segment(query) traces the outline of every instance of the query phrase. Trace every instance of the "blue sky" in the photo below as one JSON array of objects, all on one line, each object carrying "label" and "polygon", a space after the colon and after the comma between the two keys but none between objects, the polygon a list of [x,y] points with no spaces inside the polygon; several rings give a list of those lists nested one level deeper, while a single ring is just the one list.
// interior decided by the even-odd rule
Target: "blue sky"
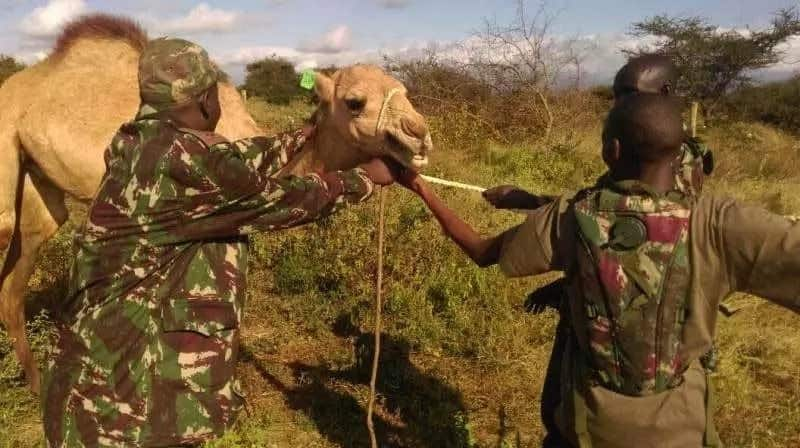
[{"label": "blue sky", "polygon": [[[241,79],[244,63],[275,53],[288,58],[299,67],[375,61],[383,54],[412,56],[432,44],[444,49],[456,42],[465,39],[488,18],[506,23],[514,13],[516,1],[510,0],[242,0],[225,1],[207,0],[140,0],[136,2],[83,0],[0,0],[3,13],[0,22],[0,53],[12,54],[31,63],[45,55],[60,27],[67,21],[81,14],[96,11],[119,13],[133,17],[146,26],[152,35],[170,34],[188,38],[200,43],[237,78]],[[567,38],[577,36],[592,40],[597,48],[588,56],[587,67],[593,80],[602,82],[622,60],[618,47],[631,44],[627,32],[632,22],[657,14],[686,15],[701,15],[724,27],[761,27],[768,23],[772,11],[798,3],[785,0],[670,0],[641,0],[637,2],[618,0],[550,0],[548,10],[559,13],[552,30],[554,35]],[[774,72],[784,74],[793,71],[794,67],[780,66]],[[790,53],[800,53],[800,41],[791,44]],[[530,9],[535,9],[540,2],[529,1]]]}]

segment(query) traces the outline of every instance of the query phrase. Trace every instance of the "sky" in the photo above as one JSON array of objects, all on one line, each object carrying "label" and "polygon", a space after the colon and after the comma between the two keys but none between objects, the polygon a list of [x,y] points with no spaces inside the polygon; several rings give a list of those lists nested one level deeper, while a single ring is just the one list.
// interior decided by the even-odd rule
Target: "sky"
[{"label": "sky", "polygon": [[[437,48],[444,53],[482,28],[487,19],[506,24],[515,14],[516,0],[226,0],[139,0],[135,2],[112,0],[0,0],[0,53],[9,54],[30,63],[45,57],[61,27],[70,20],[87,13],[102,12],[127,15],[145,26],[151,37],[166,35],[186,38],[200,43],[237,81],[241,81],[246,63],[271,55],[285,56],[300,69],[335,64],[339,65],[360,62],[380,62],[383,55],[402,58],[420,55],[427,48]],[[584,75],[588,83],[606,83],[625,60],[619,49],[635,47],[642,42],[628,35],[632,23],[657,14],[701,16],[724,28],[760,28],[769,24],[771,13],[779,9],[798,5],[797,0],[625,0],[549,0],[547,10],[556,15],[551,32],[555,39],[577,39],[591,49],[585,56]],[[795,72],[795,65],[784,63],[758,74],[763,79],[783,78]],[[800,60],[800,39],[794,39],[785,47],[789,60]],[[541,2],[535,0],[527,2],[533,12]]]}]

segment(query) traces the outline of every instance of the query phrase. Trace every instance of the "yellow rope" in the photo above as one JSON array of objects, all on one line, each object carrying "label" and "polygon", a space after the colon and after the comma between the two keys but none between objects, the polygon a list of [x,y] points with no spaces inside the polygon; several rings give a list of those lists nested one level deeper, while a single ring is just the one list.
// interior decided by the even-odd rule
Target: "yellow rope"
[{"label": "yellow rope", "polygon": [[372,368],[370,382],[370,392],[367,410],[367,426],[369,433],[372,448],[378,448],[377,440],[374,427],[373,418],[374,408],[376,397],[376,387],[381,345],[380,341],[381,331],[382,299],[383,265],[385,226],[385,209],[386,195],[384,187],[379,187],[379,205],[378,238],[377,275],[376,286],[374,344],[374,348]]}]

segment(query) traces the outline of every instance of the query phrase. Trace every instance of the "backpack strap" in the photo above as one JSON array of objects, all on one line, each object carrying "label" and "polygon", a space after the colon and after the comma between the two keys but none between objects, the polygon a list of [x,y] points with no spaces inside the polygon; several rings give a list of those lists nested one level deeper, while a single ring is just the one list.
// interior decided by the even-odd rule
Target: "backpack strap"
[{"label": "backpack strap", "polygon": [[706,394],[705,399],[706,421],[704,438],[703,443],[703,448],[722,448],[723,446],[714,422],[714,412],[716,408],[716,391],[708,371],[707,370],[705,375],[706,381]]}]

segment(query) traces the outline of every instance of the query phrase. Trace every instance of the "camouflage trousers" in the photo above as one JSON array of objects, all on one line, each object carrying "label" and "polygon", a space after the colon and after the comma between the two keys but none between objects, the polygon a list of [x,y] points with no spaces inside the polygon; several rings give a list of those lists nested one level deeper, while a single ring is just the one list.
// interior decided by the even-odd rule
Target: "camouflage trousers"
[{"label": "camouflage trousers", "polygon": [[45,436],[49,447],[148,447],[193,446],[221,435],[233,422],[244,401],[235,378],[235,364],[238,352],[239,330],[235,328],[198,332],[198,328],[166,331],[161,328],[156,332],[138,331],[128,334],[121,328],[122,337],[131,339],[119,351],[108,350],[108,346],[80,337],[72,328],[60,328],[50,361],[44,376],[42,402]]}]

